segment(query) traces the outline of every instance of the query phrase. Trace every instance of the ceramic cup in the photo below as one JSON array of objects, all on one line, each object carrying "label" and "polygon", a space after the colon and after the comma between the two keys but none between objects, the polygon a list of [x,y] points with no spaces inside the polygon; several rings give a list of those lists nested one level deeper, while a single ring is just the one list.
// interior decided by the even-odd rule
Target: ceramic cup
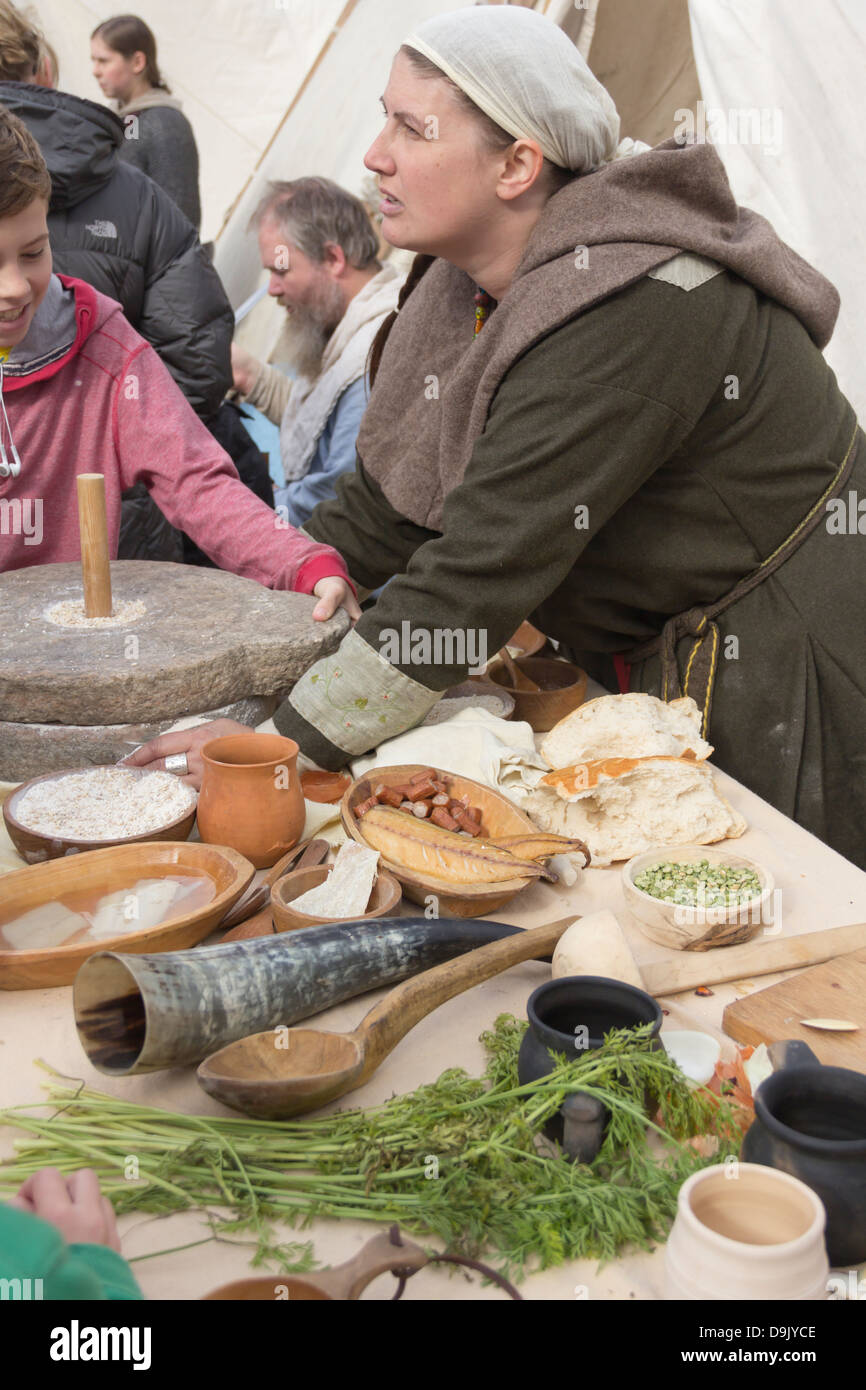
[{"label": "ceramic cup", "polygon": [[269,867],[298,842],[304,825],[305,809],[297,768],[298,744],[283,736],[250,732],[213,739],[201,748],[204,772],[197,812],[199,836],[206,843],[229,846],[245,856],[258,868]]},{"label": "ceramic cup", "polygon": [[766,1166],[735,1161],[696,1172],[680,1189],[677,1215],[665,1249],[665,1295],[666,1299],[719,1301],[740,1300],[825,1300],[829,1268],[824,1242],[825,1208],[815,1193],[796,1178]]}]

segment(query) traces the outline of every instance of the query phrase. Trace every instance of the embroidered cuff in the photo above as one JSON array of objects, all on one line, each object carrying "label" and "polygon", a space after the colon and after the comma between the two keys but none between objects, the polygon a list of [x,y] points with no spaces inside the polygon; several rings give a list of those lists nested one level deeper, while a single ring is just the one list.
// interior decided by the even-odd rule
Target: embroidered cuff
[{"label": "embroidered cuff", "polygon": [[289,704],[328,741],[352,756],[357,756],[388,738],[417,724],[438,701],[441,693],[429,689],[401,672],[373,649],[353,629],[343,640],[337,652],[316,662],[301,678],[290,692]]}]

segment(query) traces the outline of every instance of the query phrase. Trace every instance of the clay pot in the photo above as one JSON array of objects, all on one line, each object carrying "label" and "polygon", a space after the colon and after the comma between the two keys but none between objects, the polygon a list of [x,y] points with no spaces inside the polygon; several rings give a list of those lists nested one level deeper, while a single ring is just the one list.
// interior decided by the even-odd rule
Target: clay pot
[{"label": "clay pot", "polygon": [[258,868],[270,867],[299,840],[305,820],[305,807],[296,765],[299,748],[293,740],[277,735],[252,733],[227,736],[212,740],[202,747],[204,774],[198,805],[198,828],[203,842],[230,846],[239,851]]},{"label": "clay pot", "polygon": [[723,1301],[744,1300],[820,1300],[826,1298],[829,1265],[824,1245],[825,1210],[817,1195],[796,1178],[759,1164],[736,1162],[701,1170],[686,1181],[680,1190],[677,1215],[665,1250],[665,1295],[666,1299]]},{"label": "clay pot", "polygon": [[745,1137],[741,1152],[745,1160],[770,1166],[796,1176],[819,1196],[827,1211],[826,1244],[832,1266],[856,1266],[866,1259],[866,1075],[842,1067],[822,1066],[804,1043],[788,1043],[785,1064],[762,1082],[755,1095],[755,1119]]},{"label": "clay pot", "polygon": [[[553,979],[538,987],[529,998],[527,1008],[529,1027],[522,1041],[518,1059],[518,1074],[521,1085],[548,1075],[557,1063],[554,1053],[574,1055],[576,1047],[595,1049],[602,1045],[605,1033],[612,1029],[653,1024],[652,1036],[660,1049],[663,1045],[658,1038],[663,1016],[660,1006],[645,992],[622,982],[604,977],[581,975]],[[609,1116],[605,1107],[594,1098],[577,1094],[566,1098],[560,1110],[544,1127],[546,1136],[561,1145],[567,1156],[578,1162],[590,1163],[600,1149]],[[577,1029],[588,1029],[588,1033],[578,1033]]]}]

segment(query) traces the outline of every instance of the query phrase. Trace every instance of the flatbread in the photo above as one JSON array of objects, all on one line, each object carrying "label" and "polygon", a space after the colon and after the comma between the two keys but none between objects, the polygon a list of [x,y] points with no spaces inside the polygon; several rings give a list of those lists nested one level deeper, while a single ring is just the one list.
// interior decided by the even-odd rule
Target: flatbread
[{"label": "flatbread", "polygon": [[314,916],[335,920],[362,916],[366,911],[377,874],[379,855],[377,851],[364,847],[351,840],[341,847],[325,882],[291,901],[292,909]]}]

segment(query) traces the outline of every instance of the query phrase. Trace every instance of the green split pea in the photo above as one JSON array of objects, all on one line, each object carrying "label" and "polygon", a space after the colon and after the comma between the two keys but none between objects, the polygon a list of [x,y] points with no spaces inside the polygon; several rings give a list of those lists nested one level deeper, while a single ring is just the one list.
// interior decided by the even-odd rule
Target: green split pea
[{"label": "green split pea", "polygon": [[763,889],[757,874],[752,869],[719,865],[711,866],[707,859],[696,862],[664,862],[651,866],[635,877],[634,882],[637,888],[660,900],[681,905],[699,907],[737,907],[758,897]]}]

